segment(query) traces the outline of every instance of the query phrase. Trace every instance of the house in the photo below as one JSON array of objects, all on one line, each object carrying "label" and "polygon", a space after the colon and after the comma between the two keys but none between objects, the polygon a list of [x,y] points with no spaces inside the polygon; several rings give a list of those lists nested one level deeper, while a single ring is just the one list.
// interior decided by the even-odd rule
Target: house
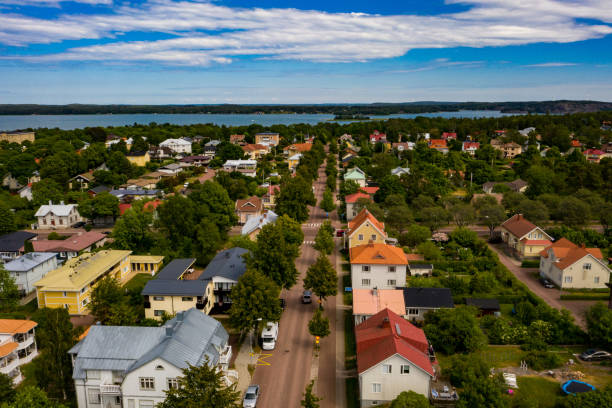
[{"label": "house", "polygon": [[530,222],[521,214],[516,214],[502,224],[500,228],[503,242],[513,251],[516,256],[523,258],[531,258],[540,256],[540,252],[550,245],[553,238],[548,235],[545,231]]},{"label": "house", "polygon": [[287,159],[288,169],[291,171],[295,171],[300,162],[302,156],[301,152],[297,154],[293,155]]},{"label": "house", "polygon": [[89,171],[89,172],[77,175],[69,180],[69,188],[72,189],[87,190],[91,184],[95,181],[95,177],[93,175],[93,171]]},{"label": "house", "polygon": [[392,143],[392,148],[398,151],[399,152],[410,150],[414,150],[414,149],[416,145],[414,142],[395,142],[397,143]]},{"label": "house", "polygon": [[398,167],[395,168],[391,170],[391,175],[395,176],[400,177],[405,174],[408,175],[410,174],[410,169],[408,168],[403,168],[398,166]]},{"label": "house", "polygon": [[157,185],[158,180],[150,178],[144,178],[128,180],[124,185],[120,187],[127,189],[154,189]]},{"label": "house", "polygon": [[254,217],[259,217],[262,213],[263,209],[263,205],[262,201],[258,196],[254,196],[247,199],[240,199],[236,201],[235,210],[238,220],[238,224],[245,224],[249,218]]},{"label": "house", "polygon": [[371,134],[369,135],[369,139],[371,144],[375,144],[380,142],[385,143],[387,142],[387,135],[383,133],[381,133],[377,130],[376,130]]},{"label": "house", "polygon": [[104,185],[100,185],[95,187],[94,187],[87,190],[87,192],[91,197],[95,197],[96,195],[101,193],[104,192],[109,192],[112,190],[111,188]]},{"label": "house", "polygon": [[149,149],[149,154],[151,159],[158,160],[164,160],[172,157],[174,152],[168,147],[164,146],[151,146]]},{"label": "house", "polygon": [[130,163],[137,166],[142,167],[146,166],[146,163],[150,162],[150,156],[148,151],[130,151],[126,156],[126,157]]},{"label": "house", "polygon": [[174,154],[185,154],[190,155],[192,151],[192,143],[183,139],[166,139],[158,145],[161,147],[166,147],[170,149]]},{"label": "house", "polygon": [[35,139],[35,132],[0,132],[0,141],[7,141],[10,143],[15,143],[22,144],[23,142],[28,141],[33,143]]},{"label": "house", "polygon": [[78,408],[106,407],[152,408],[166,399],[165,390],[178,387],[182,371],[190,366],[200,366],[204,364],[219,368],[227,377],[229,364],[232,354],[228,333],[218,321],[193,308],[179,313],[162,327],[140,327],[92,325],[86,337],[68,351],[73,363],[73,374]]},{"label": "house", "polygon": [[522,136],[527,137],[528,137],[530,133],[536,130],[536,128],[534,127],[528,127],[518,131]]},{"label": "house", "polygon": [[400,289],[355,289],[352,291],[353,311],[354,322],[355,326],[361,323],[367,319],[385,309],[388,309],[402,317],[406,312],[404,304],[404,292]]},{"label": "house", "polygon": [[245,254],[250,252],[246,249],[238,247],[234,247],[220,252],[216,255],[203,272],[199,279],[212,281],[214,305],[211,313],[222,313],[227,312],[232,303],[229,296],[233,287],[237,284],[239,278],[243,276],[246,270]]},{"label": "house", "polygon": [[216,154],[217,149],[221,142],[220,140],[210,140],[209,142],[205,143],[204,148],[204,156],[208,157],[209,158],[214,158]]},{"label": "house", "polygon": [[423,321],[428,312],[437,310],[443,308],[454,308],[451,290],[447,288],[431,288],[405,287],[401,290],[403,290],[405,306],[405,318],[413,322]]},{"label": "house", "polygon": [[66,260],[75,257],[84,252],[90,252],[95,249],[101,247],[106,243],[108,236],[102,233],[93,231],[81,232],[75,234],[71,234],[68,238],[61,240],[57,240],[39,239],[31,241],[35,252],[54,253],[60,261]]},{"label": "house", "polygon": [[180,159],[179,160],[180,163],[185,164],[192,166],[199,167],[208,165],[209,161],[210,161],[209,157],[201,155],[197,155],[195,156],[186,156]]},{"label": "house", "polygon": [[21,189],[23,186],[20,182],[9,173],[3,177],[2,182],[2,186],[7,188],[12,191]]},{"label": "house", "polygon": [[583,154],[587,160],[588,161],[594,163],[599,163],[606,155],[606,154],[603,150],[595,149],[586,149],[583,153]]},{"label": "house", "polygon": [[447,145],[447,141],[443,139],[430,139],[428,143],[428,145],[430,149],[434,149],[444,154],[448,153],[449,149]]},{"label": "house", "polygon": [[500,311],[500,304],[498,299],[484,298],[466,298],[466,305],[474,307],[478,309],[480,315],[489,315],[501,312]]},{"label": "house", "polygon": [[30,320],[0,319],[0,373],[8,376],[12,381],[14,386],[18,384],[23,380],[20,368],[23,365],[28,363],[38,355],[37,347],[35,339],[35,329],[37,323]]},{"label": "house", "polygon": [[348,153],[343,156],[342,157],[341,162],[342,160],[342,166],[345,168],[349,165],[351,161],[357,157],[358,157],[358,155],[353,153]]},{"label": "house", "polygon": [[48,205],[42,205],[34,215],[37,219],[37,226],[41,229],[62,229],[69,228],[76,223],[82,221],[82,219],[77,209],[77,204],[66,204],[62,201],[58,204],[53,204],[50,200]]},{"label": "house", "polygon": [[279,145],[280,137],[279,133],[271,132],[263,132],[261,133],[257,133],[255,136],[255,144],[260,144],[270,146],[275,146]]},{"label": "house", "polygon": [[[49,272],[45,277],[35,283],[39,308],[47,307],[52,308],[66,308],[71,315],[81,315],[89,313],[87,305],[90,301],[91,292],[98,282],[108,276],[115,279],[123,286],[132,276],[130,256],[131,251],[117,250],[103,250],[95,253],[86,253],[66,261],[62,266]],[[148,262],[144,256],[139,256],[138,260],[139,264],[148,263],[155,265],[159,265],[159,258],[155,256],[150,257]]]},{"label": "house", "polygon": [[389,402],[396,398],[402,391],[413,391],[428,398],[430,394],[430,382],[435,375],[431,355],[433,351],[423,331],[389,309],[384,309],[355,327],[357,370],[359,379],[360,399],[360,407],[366,407],[375,406]]},{"label": "house", "polygon": [[369,243],[370,241],[374,243],[385,243],[388,238],[388,236],[384,228],[384,223],[379,221],[364,207],[357,216],[348,222],[348,247],[349,249],[355,246],[363,245]]},{"label": "house", "polygon": [[130,200],[134,200],[150,198],[155,198],[162,195],[164,193],[160,190],[156,189],[130,189],[127,188],[123,189],[110,190],[110,194],[115,196],[121,201]]},{"label": "house", "polygon": [[246,176],[252,177],[256,177],[257,160],[248,159],[250,160],[227,160],[223,166],[223,170],[227,172],[235,172],[233,171],[239,172]]},{"label": "house", "polygon": [[243,226],[241,230],[241,235],[245,235],[254,240],[257,235],[265,225],[276,222],[278,215],[271,210],[268,210],[261,215],[256,217],[249,218]]},{"label": "house", "polygon": [[358,214],[362,207],[358,203],[359,200],[366,200],[373,201],[370,195],[360,191],[359,192],[345,196],[346,210],[346,217],[347,221],[353,220]]},{"label": "house", "polygon": [[23,252],[22,248],[24,247],[26,241],[30,241],[38,235],[36,234],[24,231],[16,231],[0,236],[0,261],[7,262],[16,258]]},{"label": "house", "polygon": [[265,145],[259,144],[245,144],[241,146],[244,154],[248,156],[250,160],[256,160],[264,156],[269,153],[269,147]]},{"label": "house", "polygon": [[366,175],[364,171],[357,167],[355,167],[348,170],[347,171],[344,175],[344,180],[347,181],[351,180],[355,182],[361,187],[365,187],[366,185]]},{"label": "house", "polygon": [[264,208],[269,209],[274,208],[275,204],[276,198],[280,192],[280,187],[277,185],[269,185],[266,187],[266,193],[262,196],[262,200]]},{"label": "house", "polygon": [[[410,263],[408,268],[409,274],[409,276],[432,276],[433,270],[434,269],[433,264],[421,263]],[[409,260],[408,258],[407,256],[407,260]]]},{"label": "house", "polygon": [[479,148],[480,144],[479,142],[468,141],[464,141],[462,144],[462,151],[471,155],[474,156],[476,152]]},{"label": "house", "polygon": [[231,144],[241,145],[245,143],[245,135],[237,134],[232,134],[234,135],[230,135],[230,140],[229,140]]},{"label": "house", "polygon": [[445,140],[456,140],[457,138],[457,133],[455,132],[443,132],[441,136],[442,139]]},{"label": "house", "polygon": [[505,143],[498,139],[492,139],[491,142],[491,146],[495,149],[502,152],[503,157],[511,159],[522,153],[522,146],[515,142]]},{"label": "house", "polygon": [[299,153],[304,153],[311,150],[311,149],[313,145],[312,143],[298,143],[296,144],[292,144],[282,149],[285,156],[292,156]]},{"label": "house", "polygon": [[184,170],[185,166],[185,164],[181,163],[171,163],[166,165],[159,168],[158,171],[159,172],[165,173],[171,175],[176,175]]},{"label": "house", "polygon": [[382,243],[370,243],[363,245],[355,246],[351,248],[349,253],[350,257],[352,285],[352,289],[394,289],[399,286],[402,287],[406,285],[406,271],[408,262],[402,249]]},{"label": "house", "polygon": [[35,290],[34,283],[41,279],[49,272],[57,268],[57,258],[55,253],[30,252],[23,255],[18,258],[6,263],[4,267],[9,273],[11,277],[15,282],[22,297]]},{"label": "house", "polygon": [[493,193],[494,187],[501,184],[505,185],[512,191],[519,193],[524,193],[530,185],[527,182],[521,179],[517,179],[511,182],[485,182],[482,187],[483,191],[488,194]]},{"label": "house", "polygon": [[31,189],[32,184],[30,183],[18,190],[17,194],[22,198],[24,198],[29,201],[32,201],[33,197],[32,188]]},{"label": "house", "polygon": [[606,284],[609,283],[611,270],[605,262],[602,252],[599,248],[587,248],[583,245],[579,246],[564,238],[562,238],[541,252],[540,263],[540,275],[551,280],[554,284],[563,289],[570,288],[580,288],[593,289],[606,288]]},{"label": "house", "polygon": [[159,272],[156,278],[147,282],[141,293],[144,298],[145,317],[150,319],[161,320],[164,315],[171,315],[194,308],[208,314],[212,308],[214,300],[211,280],[204,280],[197,277],[193,266],[195,258],[184,258],[182,259],[174,259]]},{"label": "house", "polygon": [[132,273],[143,273],[147,274],[154,275],[158,272],[161,267],[163,262],[164,256],[148,255],[130,255],[130,268]]}]

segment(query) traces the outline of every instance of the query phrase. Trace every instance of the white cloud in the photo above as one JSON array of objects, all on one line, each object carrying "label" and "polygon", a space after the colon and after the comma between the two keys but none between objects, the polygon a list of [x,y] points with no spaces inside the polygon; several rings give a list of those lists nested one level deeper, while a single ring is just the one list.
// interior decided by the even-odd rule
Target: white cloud
[{"label": "white cloud", "polygon": [[[580,2],[561,0],[447,0],[448,3],[461,3],[473,6],[465,12],[435,16],[409,15],[384,16],[360,13],[334,13],[292,9],[230,8],[205,1],[171,0],[150,0],[141,6],[116,6],[112,14],[65,15],[53,20],[37,19],[15,14],[0,14],[0,43],[15,46],[79,39],[114,39],[111,43],[72,48],[60,53],[36,56],[12,57],[32,62],[75,61],[101,61],[120,62],[155,61],[171,65],[205,65],[230,62],[233,57],[250,56],[265,59],[304,60],[318,62],[344,62],[367,61],[402,56],[410,50],[422,48],[479,47],[517,45],[541,42],[573,42],[602,37],[612,33],[612,27],[604,23],[612,23],[612,0],[584,0]],[[172,39],[145,41],[125,41],[128,32],[168,33]],[[603,23],[597,24],[578,23],[577,18],[594,19]],[[101,3],[107,0],[80,0]]]},{"label": "white cloud", "polygon": [[539,67],[543,68],[554,67],[561,67],[574,66],[579,65],[575,63],[561,62],[549,62],[547,63],[542,63],[536,64],[524,65],[524,67],[533,67],[537,68]]}]

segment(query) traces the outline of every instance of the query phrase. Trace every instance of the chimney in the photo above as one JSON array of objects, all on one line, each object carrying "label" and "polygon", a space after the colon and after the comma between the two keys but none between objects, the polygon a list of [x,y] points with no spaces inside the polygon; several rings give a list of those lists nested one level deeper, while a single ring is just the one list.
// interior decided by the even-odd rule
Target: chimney
[{"label": "chimney", "polygon": [[391,327],[390,326],[389,318],[385,317],[382,322],[381,324],[381,328]]},{"label": "chimney", "polygon": [[378,292],[377,294],[377,289],[375,286],[372,290],[372,294],[373,296],[377,296]]},{"label": "chimney", "polygon": [[48,205],[51,206],[52,204],[52,200],[49,200]]},{"label": "chimney", "polygon": [[586,244],[584,243],[582,243],[581,246],[583,249],[586,249]]}]

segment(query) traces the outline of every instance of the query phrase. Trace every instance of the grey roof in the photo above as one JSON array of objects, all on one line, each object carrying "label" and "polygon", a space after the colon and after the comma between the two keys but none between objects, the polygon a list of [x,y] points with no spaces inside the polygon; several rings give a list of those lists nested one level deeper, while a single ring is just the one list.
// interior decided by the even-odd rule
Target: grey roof
[{"label": "grey roof", "polygon": [[419,288],[411,287],[409,288],[403,288],[405,305],[407,308],[411,307],[434,308],[453,308],[454,306],[451,290],[447,288]]},{"label": "grey roof", "polygon": [[216,146],[220,144],[222,142],[219,140],[211,140],[204,145],[207,147],[212,146]]},{"label": "grey roof", "polygon": [[37,236],[37,234],[32,233],[24,231],[16,231],[11,233],[0,236],[0,252],[18,252],[23,245],[24,245],[25,241],[29,240]]},{"label": "grey roof", "polygon": [[182,168],[182,166],[178,163],[170,163],[170,164],[160,167],[160,169],[175,170]]},{"label": "grey roof", "polygon": [[247,235],[269,223],[273,223],[278,219],[278,215],[271,210],[257,217],[250,217],[246,222],[242,228],[241,233],[243,235]]},{"label": "grey roof", "polygon": [[32,252],[23,255],[16,259],[12,261],[5,264],[4,267],[7,271],[16,272],[26,272],[32,269],[46,261],[56,256],[58,254],[51,252]]},{"label": "grey roof", "polygon": [[246,264],[243,255],[249,252],[247,249],[236,247],[230,249],[219,252],[213,259],[204,271],[200,276],[199,279],[209,279],[213,277],[222,277],[236,281],[246,272]]},{"label": "grey roof", "polygon": [[500,310],[500,304],[498,299],[474,298],[466,298],[466,304],[469,306],[474,306],[480,309],[485,310],[492,310],[496,311]]},{"label": "grey roof", "polygon": [[155,189],[119,189],[117,190],[111,190],[110,193],[111,194],[117,197],[122,197],[128,195],[142,195],[155,196],[161,190]]},{"label": "grey roof", "polygon": [[181,295],[188,296],[203,296],[206,291],[207,281],[201,280],[174,280],[154,279],[147,282],[141,293],[143,295],[167,295],[171,296],[175,295],[177,296]]},{"label": "grey roof", "polygon": [[201,365],[208,359],[211,366],[218,363],[220,353],[227,344],[229,335],[219,322],[196,309],[192,308],[184,312],[180,312],[163,327],[92,326],[87,336],[68,352],[75,355],[73,378],[82,379],[86,377],[86,370],[113,370],[128,373],[157,358],[162,359],[180,369],[186,368],[188,364]]},{"label": "grey roof", "polygon": [[90,191],[96,194],[98,194],[102,192],[108,192],[112,189],[104,185],[100,185],[89,189],[88,191]]},{"label": "grey roof", "polygon": [[194,264],[196,258],[181,258],[173,260],[164,267],[157,275],[156,280],[176,280],[188,269]]},{"label": "grey roof", "polygon": [[424,269],[429,270],[433,270],[433,264],[422,264],[410,263],[409,265],[409,269],[411,270],[415,269],[422,270]]}]

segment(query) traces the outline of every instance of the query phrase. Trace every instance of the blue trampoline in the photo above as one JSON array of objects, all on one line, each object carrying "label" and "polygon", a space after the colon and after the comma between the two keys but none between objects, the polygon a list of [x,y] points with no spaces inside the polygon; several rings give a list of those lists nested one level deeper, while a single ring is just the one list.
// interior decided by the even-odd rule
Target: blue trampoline
[{"label": "blue trampoline", "polygon": [[592,391],[596,388],[592,385],[581,381],[575,380],[571,380],[564,383],[561,388],[565,394],[572,395]]}]

